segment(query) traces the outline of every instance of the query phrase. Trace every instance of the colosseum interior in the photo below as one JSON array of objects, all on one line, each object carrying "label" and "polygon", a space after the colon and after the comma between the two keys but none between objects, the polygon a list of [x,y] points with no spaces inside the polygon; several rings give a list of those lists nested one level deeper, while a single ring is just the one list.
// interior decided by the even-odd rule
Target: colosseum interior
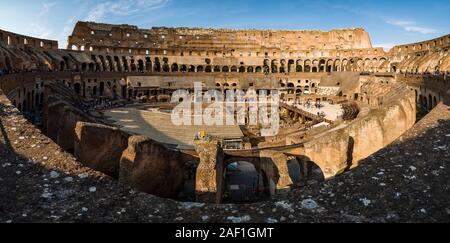
[{"label": "colosseum interior", "polygon": [[[1,188],[0,219],[28,222],[228,222],[239,220],[247,222],[391,222],[414,221],[449,222],[449,202],[450,118],[450,35],[417,43],[396,46],[389,51],[373,46],[368,33],[362,28],[320,31],[248,30],[186,28],[162,28],[140,29],[136,26],[78,22],[68,40],[67,49],[59,49],[57,41],[40,39],[0,30],[0,64]],[[174,126],[170,114],[179,104],[191,99],[171,99],[178,90],[195,91],[195,82],[202,82],[201,92],[212,90],[224,95],[229,91],[269,90],[280,95],[279,116],[280,132],[272,136],[262,136],[263,124],[251,124],[246,116],[244,124],[221,126]]]}]

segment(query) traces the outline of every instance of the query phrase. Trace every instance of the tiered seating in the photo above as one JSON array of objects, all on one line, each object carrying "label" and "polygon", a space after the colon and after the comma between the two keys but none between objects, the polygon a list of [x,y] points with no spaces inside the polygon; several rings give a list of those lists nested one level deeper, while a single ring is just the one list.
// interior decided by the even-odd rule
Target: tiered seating
[{"label": "tiered seating", "polygon": [[324,96],[337,96],[338,93],[340,89],[339,87],[319,87],[317,91],[317,95]]},{"label": "tiered seating", "polygon": [[341,106],[343,110],[343,117],[342,115],[343,120],[348,121],[350,121],[356,119],[360,111],[359,107],[358,106],[355,102],[349,102],[351,103],[342,104]]}]

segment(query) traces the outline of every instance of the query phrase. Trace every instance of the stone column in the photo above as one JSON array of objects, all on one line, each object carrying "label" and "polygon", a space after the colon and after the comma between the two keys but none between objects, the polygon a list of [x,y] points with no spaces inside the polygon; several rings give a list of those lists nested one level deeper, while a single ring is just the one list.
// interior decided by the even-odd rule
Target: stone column
[{"label": "stone column", "polygon": [[196,177],[196,196],[198,202],[215,203],[219,204],[222,200],[222,198],[224,183],[223,175],[224,169],[223,161],[224,157],[224,154],[220,146],[218,141],[214,140],[215,141],[199,141],[195,143],[196,151],[200,159],[199,167],[197,168]]},{"label": "stone column", "polygon": [[167,148],[166,146],[151,139],[140,136],[133,136],[128,139],[128,148],[123,151],[120,161],[119,172],[119,183],[133,187],[137,190],[143,192],[157,196],[167,198],[176,198],[183,185],[184,177],[184,162],[180,152]]},{"label": "stone column", "polygon": [[266,175],[272,179],[276,185],[276,193],[280,193],[283,192],[288,191],[293,183],[290,177],[288,168],[287,164],[288,158],[284,153],[273,151],[261,151],[261,161],[264,161],[264,163],[261,163],[263,169],[273,167],[277,170],[266,170]]}]

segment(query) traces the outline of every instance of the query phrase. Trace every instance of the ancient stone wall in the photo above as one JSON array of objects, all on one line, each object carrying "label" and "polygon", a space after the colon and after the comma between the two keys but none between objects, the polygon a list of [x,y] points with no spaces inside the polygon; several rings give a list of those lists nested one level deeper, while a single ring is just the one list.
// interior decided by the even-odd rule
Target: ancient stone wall
[{"label": "ancient stone wall", "polygon": [[10,46],[27,47],[31,47],[41,49],[51,49],[55,50],[58,49],[58,42],[53,40],[42,39],[28,36],[26,36],[14,33],[3,30],[0,29],[0,42]]},{"label": "ancient stone wall", "polygon": [[416,118],[416,105],[414,92],[410,90],[404,84],[404,89],[399,94],[397,90],[392,90],[397,97],[397,100],[383,105],[364,116],[358,118],[345,126],[344,128],[328,131],[308,141],[304,144],[305,156],[319,166],[324,174],[325,178],[333,177],[341,173],[346,170],[357,166],[359,161],[390,144],[415,124]]},{"label": "ancient stone wall", "polygon": [[128,148],[123,152],[120,164],[119,181],[124,184],[130,185],[140,191],[152,194],[160,197],[175,198],[180,191],[184,180],[184,162],[181,153],[177,151],[173,151],[167,148],[163,145],[150,139],[139,136],[131,136],[128,142]]},{"label": "ancient stone wall", "polygon": [[363,29],[359,28],[355,29],[342,29],[332,30],[328,32],[314,31],[260,30],[203,29],[197,28],[165,28],[139,29],[135,26],[127,25],[118,25],[100,24],[92,22],[78,22],[72,34],[69,38],[68,48],[73,47],[79,49],[88,49],[92,47],[100,51],[104,51],[109,47],[112,52],[122,50],[135,49],[163,49],[170,50],[186,48],[190,48],[198,50],[217,49],[237,49],[241,48],[250,49],[262,49],[273,50],[288,49],[292,50],[347,49],[363,49],[372,47],[368,33]]},{"label": "ancient stone wall", "polygon": [[450,96],[450,78],[442,76],[430,75],[399,74],[396,77],[398,81],[406,83],[415,93],[417,103],[428,110],[431,110],[444,100],[444,98]]},{"label": "ancient stone wall", "polygon": [[450,35],[446,35],[435,39],[417,43],[397,46],[391,49],[389,54],[391,57],[391,71],[401,73],[450,73]]},{"label": "ancient stone wall", "polygon": [[117,128],[97,124],[78,122],[76,125],[75,131],[76,137],[74,143],[74,154],[79,160],[83,164],[88,167],[106,174],[117,179],[119,175],[120,162],[123,152],[128,146],[128,141],[129,135],[121,131]]}]

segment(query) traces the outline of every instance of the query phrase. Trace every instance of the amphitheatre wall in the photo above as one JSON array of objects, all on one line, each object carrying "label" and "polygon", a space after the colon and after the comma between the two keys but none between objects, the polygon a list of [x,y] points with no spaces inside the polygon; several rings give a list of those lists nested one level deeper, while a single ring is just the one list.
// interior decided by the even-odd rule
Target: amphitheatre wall
[{"label": "amphitheatre wall", "polygon": [[58,42],[53,40],[42,39],[18,34],[2,30],[0,30],[0,42],[4,42],[8,45],[15,46],[26,47],[28,46],[33,48],[42,49],[50,49],[54,50],[58,49]]},{"label": "amphitheatre wall", "polygon": [[78,22],[75,27],[73,32],[69,39],[68,48],[73,46],[79,49],[83,48],[87,50],[91,47],[98,48],[102,51],[107,47],[113,47],[117,50],[121,50],[128,51],[129,48],[137,49],[141,49],[145,48],[150,49],[178,49],[180,46],[189,48],[200,49],[211,49],[215,48],[226,49],[237,49],[241,48],[250,49],[259,49],[262,47],[268,50],[273,49],[307,50],[308,49],[360,49],[372,47],[368,33],[361,28],[332,30],[328,32],[314,31],[246,30],[218,29],[182,28],[166,28],[166,27],[147,29],[139,29],[138,27],[129,25],[118,25],[102,24],[90,22]]},{"label": "amphitheatre wall", "polygon": [[450,97],[450,78],[442,76],[430,75],[404,74],[397,74],[396,79],[401,82],[404,82],[415,92],[417,104],[424,108],[428,111],[430,111],[440,103],[444,101],[445,97]]},{"label": "amphitheatre wall", "polygon": [[[319,166],[324,174],[325,178],[333,177],[343,172],[348,169],[358,166],[359,162],[374,153],[388,145],[394,141],[415,124],[416,120],[416,105],[414,92],[409,89],[403,84],[402,89],[396,89],[383,87],[379,88],[386,91],[382,97],[396,96],[396,100],[391,100],[383,104],[378,103],[372,104],[369,112],[364,112],[355,120],[346,125],[342,128],[336,128],[318,135],[304,143],[304,155]],[[373,86],[385,86],[385,84],[379,83]]]},{"label": "amphitheatre wall", "polygon": [[446,35],[432,40],[404,45],[396,46],[390,50],[389,54],[391,61],[391,68],[393,72],[402,73],[418,74],[425,73],[450,73],[450,35]]},{"label": "amphitheatre wall", "polygon": [[[346,97],[368,106],[370,110],[351,122],[315,137],[303,144],[303,155],[320,166],[325,176],[329,178],[358,165],[359,161],[391,143],[412,126],[416,120],[416,102],[430,110],[449,95],[449,76],[425,74],[434,71],[449,71],[448,36],[425,42],[395,47],[388,53],[372,47],[367,33],[361,29],[324,32],[306,31],[245,31],[155,28],[150,30],[140,30],[132,26],[114,26],[79,22],[70,41],[79,50],[57,50],[54,42],[46,42],[42,45],[40,40],[0,31],[0,69],[7,69],[7,75],[0,76],[0,89],[21,112],[44,110],[44,129],[50,138],[59,143],[63,149],[75,151],[84,163],[114,177],[143,191],[166,197],[173,197],[179,189],[182,179],[183,154],[151,140],[140,137],[130,137],[112,128],[99,125],[97,120],[81,111],[74,97],[60,95],[68,90],[61,89],[48,91],[46,85],[57,81],[69,90],[73,90],[82,97],[96,97],[104,95],[111,97],[134,98],[154,88],[161,94],[170,94],[170,90],[181,88],[190,88],[193,81],[205,81],[208,87],[225,89],[229,87],[246,88],[278,88],[295,97],[295,91],[321,87],[336,87]],[[92,149],[98,144],[104,144],[101,153],[106,154],[118,145],[121,154],[110,154],[114,163],[100,168],[101,159],[85,160],[96,152]],[[281,178],[276,186],[282,188],[289,183],[283,169],[277,176]],[[95,135],[112,137],[111,141],[90,139]],[[30,72],[30,68],[36,72],[12,73],[14,69]],[[169,177],[171,182],[170,186],[163,184]],[[291,48],[294,52],[286,52],[284,48]],[[317,45],[312,44],[318,35]],[[299,45],[298,33],[302,40]],[[160,161],[170,161],[161,165]]]}]

